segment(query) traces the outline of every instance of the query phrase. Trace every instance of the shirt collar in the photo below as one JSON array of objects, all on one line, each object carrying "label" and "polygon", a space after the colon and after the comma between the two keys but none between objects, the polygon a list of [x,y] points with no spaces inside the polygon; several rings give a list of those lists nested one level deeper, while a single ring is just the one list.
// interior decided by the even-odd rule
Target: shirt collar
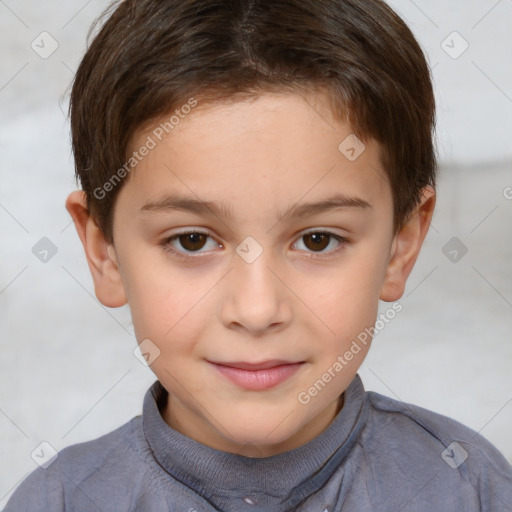
[{"label": "shirt collar", "polygon": [[368,408],[365,391],[360,378],[357,374],[345,392],[343,407],[328,427],[318,436],[309,442],[295,449],[268,457],[253,458],[216,450],[186,436],[167,425],[159,412],[159,405],[166,404],[167,392],[157,380],[146,393],[143,406],[143,425],[145,436],[158,463],[172,476],[218,506],[220,500],[236,493],[245,494],[258,493],[272,496],[284,505],[289,506],[300,502],[323,486],[332,474],[339,468],[354,445],[366,419]]}]

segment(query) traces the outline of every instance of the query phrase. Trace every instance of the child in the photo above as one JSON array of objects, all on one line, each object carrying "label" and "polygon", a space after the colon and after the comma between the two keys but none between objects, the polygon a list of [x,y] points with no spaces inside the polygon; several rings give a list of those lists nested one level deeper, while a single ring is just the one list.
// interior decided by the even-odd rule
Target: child
[{"label": "child", "polygon": [[394,302],[400,298],[429,227],[435,203],[434,99],[428,66],[420,47],[402,20],[380,0],[125,0],[119,4],[90,46],[76,74],[71,97],[71,123],[76,172],[83,190],[71,193],[66,203],[83,244],[99,301],[112,309],[129,303],[139,347],[158,379],[145,395],[142,415],[100,439],[65,448],[46,469],[39,468],[22,483],[7,505],[6,512],[247,511],[512,511],[512,467],[489,442],[468,428],[444,416],[365,390],[357,372],[371,345],[379,300]]}]

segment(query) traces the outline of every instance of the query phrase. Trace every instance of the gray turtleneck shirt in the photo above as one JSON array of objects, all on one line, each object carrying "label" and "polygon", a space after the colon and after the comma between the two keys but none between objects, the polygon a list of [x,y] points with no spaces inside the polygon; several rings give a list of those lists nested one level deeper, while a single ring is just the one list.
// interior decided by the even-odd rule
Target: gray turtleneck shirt
[{"label": "gray turtleneck shirt", "polygon": [[38,468],[16,489],[3,512],[163,512],[293,512],[434,511],[475,512],[512,512],[512,467],[496,448],[476,432],[445,416],[371,392],[366,392],[357,374],[345,394],[343,407],[332,422],[319,436],[302,446],[287,452],[263,458],[251,458],[213,449],[183,435],[166,424],[159,413],[167,399],[167,393],[157,380],[145,395],[142,414],[111,433],[94,440],[65,448],[46,469]]}]

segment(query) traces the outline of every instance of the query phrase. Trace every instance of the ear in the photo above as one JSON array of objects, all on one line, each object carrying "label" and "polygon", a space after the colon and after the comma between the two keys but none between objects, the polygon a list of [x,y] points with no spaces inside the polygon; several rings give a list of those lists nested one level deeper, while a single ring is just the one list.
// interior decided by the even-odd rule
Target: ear
[{"label": "ear", "polygon": [[435,191],[430,185],[423,189],[420,202],[409,217],[406,222],[395,236],[392,245],[389,262],[387,268],[381,291],[380,299],[384,301],[391,302],[398,300],[403,295],[407,279],[416,261],[426,235],[430,226],[436,199]]},{"label": "ear", "polygon": [[83,245],[94,283],[96,296],[103,305],[113,308],[123,306],[127,301],[116,255],[114,245],[107,242],[102,231],[98,226],[87,208],[85,191],[74,191],[68,196],[65,205],[73,220],[78,234]]}]

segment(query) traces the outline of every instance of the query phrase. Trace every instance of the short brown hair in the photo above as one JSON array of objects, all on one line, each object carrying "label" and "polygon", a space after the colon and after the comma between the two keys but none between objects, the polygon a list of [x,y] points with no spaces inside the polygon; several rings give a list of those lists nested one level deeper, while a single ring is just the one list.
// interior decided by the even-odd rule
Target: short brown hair
[{"label": "short brown hair", "polygon": [[422,50],[406,24],[381,0],[126,0],[110,6],[97,21],[110,16],[90,45],[77,71],[72,88],[70,106],[72,141],[77,177],[87,197],[88,208],[108,241],[113,242],[112,222],[115,199],[122,185],[105,187],[116,171],[126,165],[130,143],[136,131],[196,97],[203,102],[213,102],[273,91],[295,91],[322,88],[328,92],[334,114],[349,121],[352,130],[363,141],[371,137],[379,142],[382,163],[389,178],[394,200],[394,228],[398,229],[419,201],[422,188],[428,185],[435,186],[436,158],[433,140],[435,105],[429,68]]}]

